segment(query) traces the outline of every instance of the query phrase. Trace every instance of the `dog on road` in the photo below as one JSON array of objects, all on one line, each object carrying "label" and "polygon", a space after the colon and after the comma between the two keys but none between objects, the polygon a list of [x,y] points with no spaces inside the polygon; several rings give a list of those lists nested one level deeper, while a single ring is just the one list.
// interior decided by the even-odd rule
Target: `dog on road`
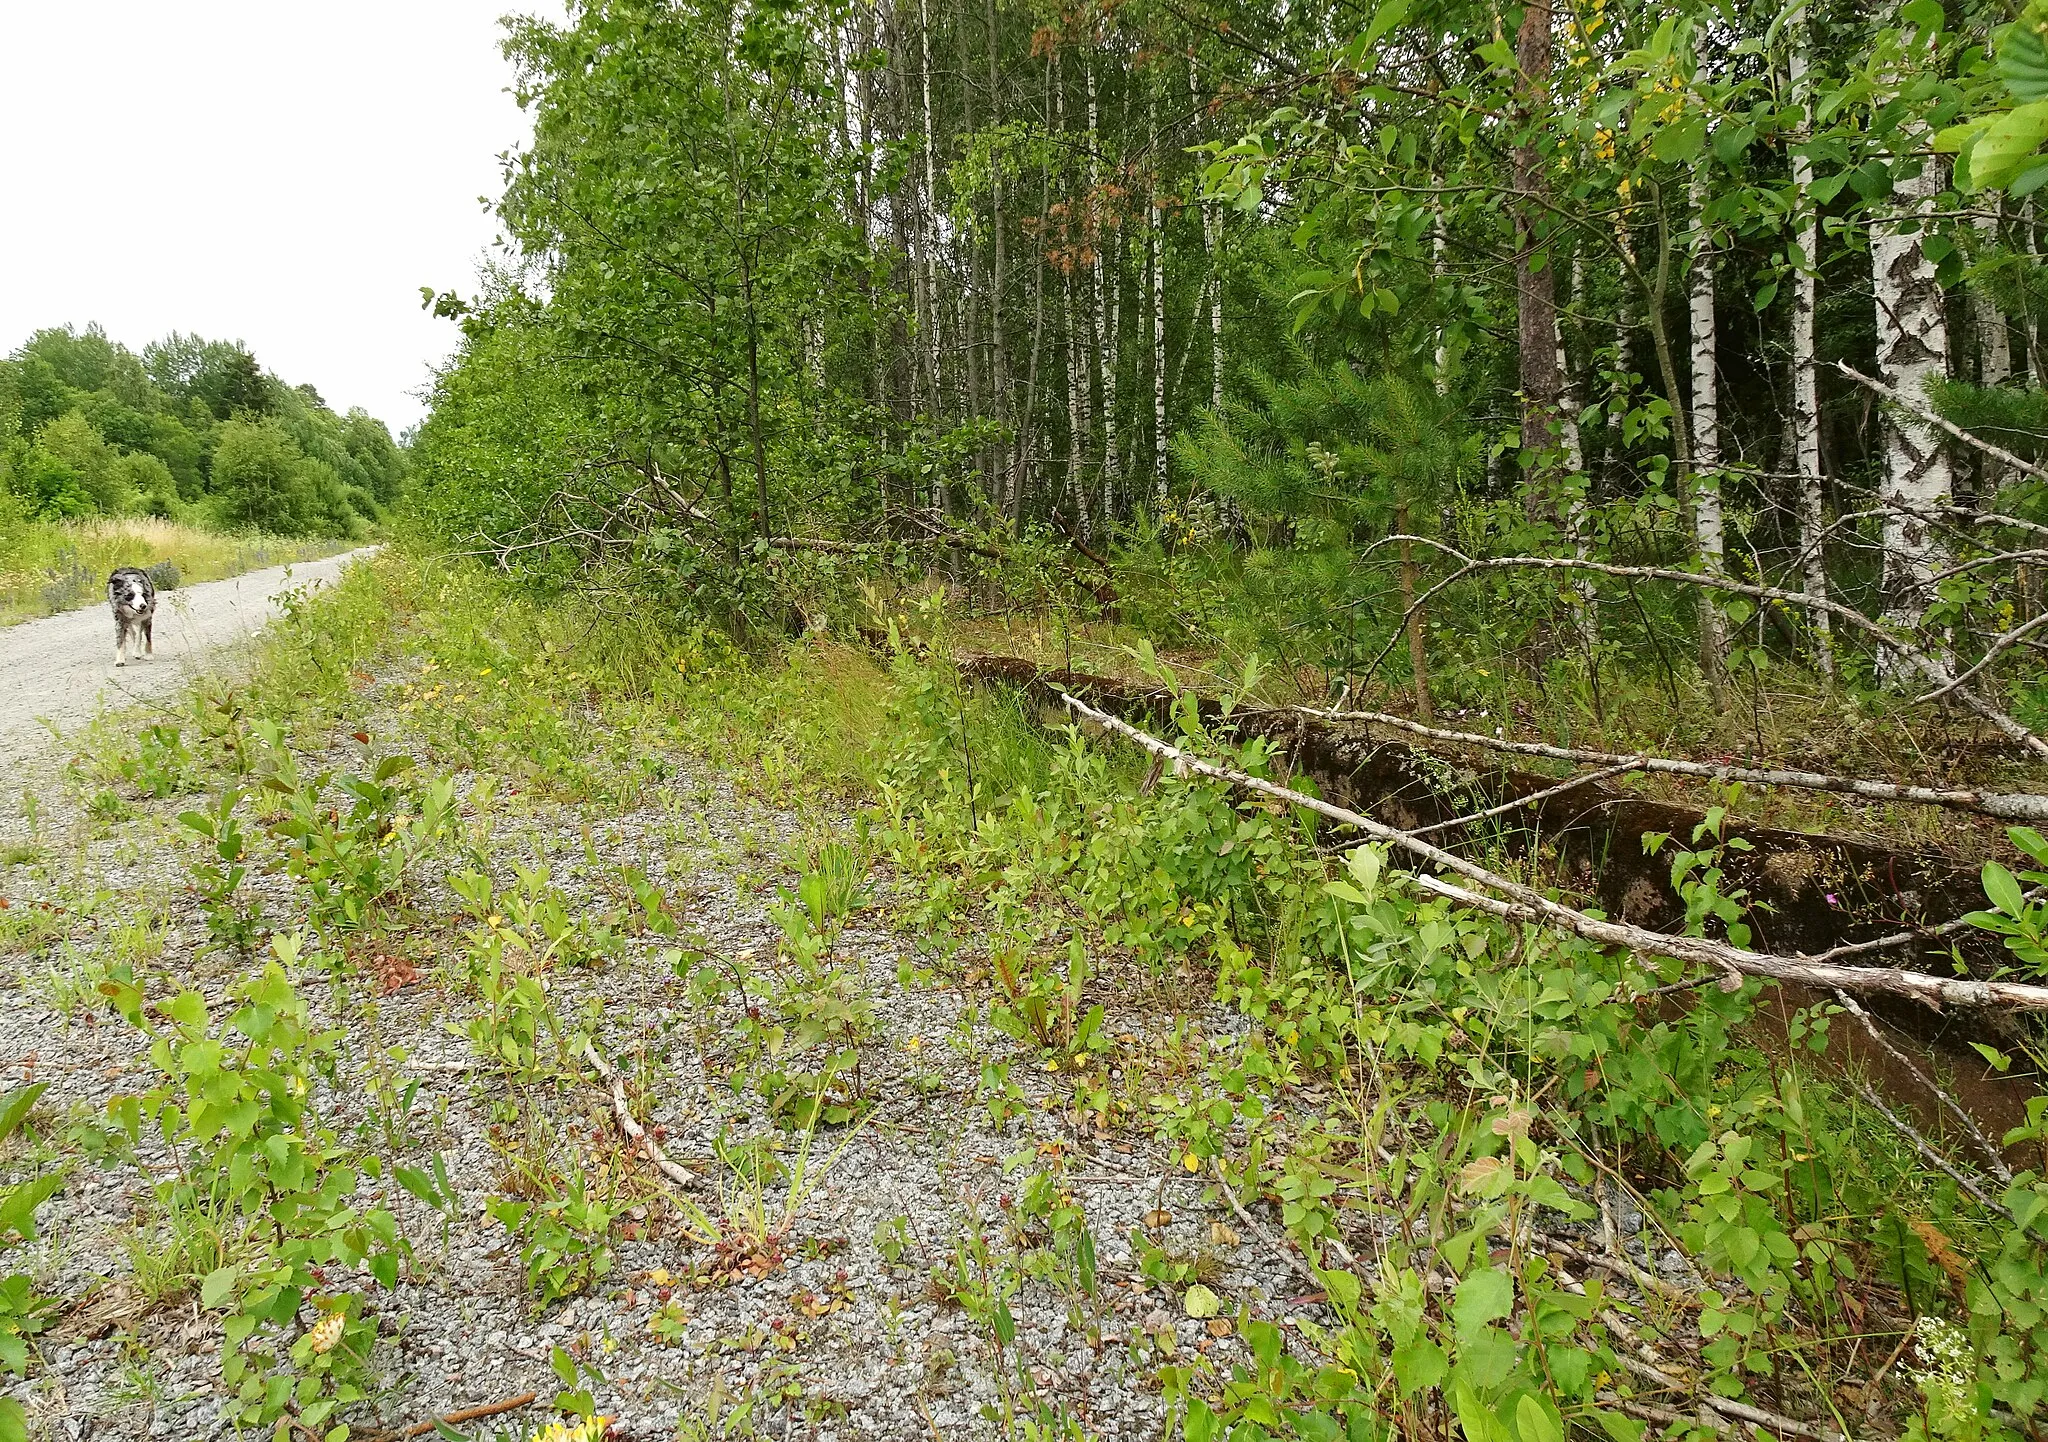
[{"label": "dog on road", "polygon": [[153,621],[156,593],[155,585],[144,571],[129,566],[113,570],[108,581],[108,595],[113,614],[116,640],[116,666],[125,666],[132,643],[139,639],[140,654],[153,657]]}]

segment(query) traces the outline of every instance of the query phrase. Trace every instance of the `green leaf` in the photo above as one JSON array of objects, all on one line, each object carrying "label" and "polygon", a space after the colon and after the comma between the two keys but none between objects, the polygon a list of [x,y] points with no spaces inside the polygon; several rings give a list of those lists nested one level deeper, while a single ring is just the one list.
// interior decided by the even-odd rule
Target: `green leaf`
[{"label": "green leaf", "polygon": [[34,1180],[0,1192],[0,1243],[4,1243],[10,1233],[17,1234],[26,1241],[36,1237],[34,1211],[63,1185],[66,1170],[61,1167]]},{"label": "green leaf", "polygon": [[1486,1266],[1468,1275],[1460,1282],[1452,1309],[1453,1318],[1461,1337],[1475,1333],[1488,1323],[1508,1315],[1513,1305],[1513,1283],[1506,1273]]},{"label": "green leaf", "polygon": [[12,1136],[22,1123],[38,1098],[47,1090],[49,1083],[42,1082],[9,1091],[0,1101],[0,1141]]},{"label": "green leaf", "polygon": [[29,1435],[25,1411],[18,1402],[11,1398],[0,1398],[0,1442],[28,1442]]},{"label": "green leaf", "polygon": [[1994,861],[1985,863],[1981,874],[1983,887],[1988,898],[1997,909],[2010,917],[2019,918],[2026,908],[2023,891],[2014,875],[2000,863]]},{"label": "green leaf", "polygon": [[2008,27],[1997,43],[1996,66],[1999,76],[2016,99],[2026,102],[2048,99],[2048,41],[2044,41],[2044,33],[2048,33],[2048,13],[2041,5],[2031,5],[2017,22]]},{"label": "green leaf", "polygon": [[1977,133],[1957,166],[1959,172],[1967,168],[1967,177],[1958,176],[1957,184],[1971,190],[2004,188],[2036,157],[2044,141],[2048,141],[2048,99],[2024,104],[1995,117]]},{"label": "green leaf", "polygon": [[1516,1431],[1521,1442],[1565,1442],[1562,1425],[1554,1410],[1533,1395],[1525,1393],[1518,1402],[1516,1413]]},{"label": "green leaf", "polygon": [[1994,1070],[2002,1074],[2008,1069],[2011,1063],[2011,1057],[1982,1042],[1970,1041],[1970,1046],[1981,1055]]},{"label": "green leaf", "polygon": [[1945,19],[1944,12],[1939,0],[1910,0],[1899,9],[1899,16],[1909,25],[1920,31],[1929,33],[1938,32],[1943,28]]},{"label": "green leaf", "polygon": [[204,1307],[214,1309],[221,1307],[232,1293],[240,1273],[239,1266],[231,1265],[216,1269],[204,1279],[201,1289],[201,1302]]},{"label": "green leaf", "polygon": [[1703,116],[1689,115],[1671,125],[1658,130],[1651,142],[1652,155],[1659,161],[1678,164],[1690,163],[1700,155],[1706,139],[1706,121]]},{"label": "green leaf", "polygon": [[1391,1360],[1397,1384],[1404,1396],[1412,1396],[1420,1391],[1437,1386],[1448,1373],[1448,1361],[1442,1349],[1432,1341],[1423,1339],[1394,1351]]},{"label": "green leaf", "polygon": [[1188,1288],[1183,1297],[1183,1305],[1187,1316],[1197,1320],[1205,1320],[1217,1316],[1221,1309],[1220,1301],[1215,1293],[1205,1285],[1197,1283]]}]

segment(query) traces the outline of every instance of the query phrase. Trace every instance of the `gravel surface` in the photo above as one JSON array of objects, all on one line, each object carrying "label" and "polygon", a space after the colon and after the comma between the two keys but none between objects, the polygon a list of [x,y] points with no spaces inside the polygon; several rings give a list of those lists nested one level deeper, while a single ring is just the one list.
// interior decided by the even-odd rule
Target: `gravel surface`
[{"label": "gravel surface", "polygon": [[[418,877],[406,923],[377,941],[408,960],[387,974],[367,943],[345,985],[308,977],[301,989],[325,1020],[350,1032],[342,1077],[315,1102],[347,1138],[395,1164],[422,1166],[444,1153],[460,1207],[444,1248],[437,1215],[395,1188],[389,1196],[418,1252],[394,1293],[357,1279],[379,1324],[379,1397],[349,1414],[362,1436],[535,1390],[541,1403],[470,1433],[522,1437],[546,1417],[552,1348],[564,1346],[597,1370],[596,1400],[629,1439],[705,1436],[680,1424],[743,1413],[732,1436],[953,1439],[1014,1433],[1000,1418],[1040,1410],[1083,1429],[1044,1436],[1158,1438],[1166,1420],[1155,1374],[1169,1358],[1242,1359],[1238,1335],[1186,1315],[1181,1287],[1148,1282],[1135,1265],[1133,1229],[1201,1270],[1229,1317],[1327,1317],[1292,1271],[1144,1132],[1103,1131],[1075,1102],[1071,1081],[983,1021],[969,953],[941,959],[904,920],[912,895],[879,872],[830,957],[874,1002],[880,1035],[861,1048],[861,1090],[876,1103],[860,1125],[819,1130],[789,1225],[765,1251],[692,1238],[702,1220],[738,1216],[746,1190],[719,1154],[751,1138],[772,1137],[787,1170],[799,1151],[751,1086],[732,1087],[742,1017],[788,976],[771,912],[789,844],[848,822],[763,801],[677,756],[667,780],[622,812],[501,795],[493,804],[493,872],[507,885],[515,863],[545,862],[572,915],[587,920],[620,908],[619,868],[637,866],[665,888],[683,930],[678,938],[625,935],[603,964],[547,973],[557,1015],[593,1026],[596,1044],[632,1082],[635,1110],[700,1182],[681,1198],[623,1140],[590,1069],[557,1062],[543,1078],[511,1079],[473,1053],[462,1028],[480,1006],[447,965],[464,945],[451,894],[435,873]],[[149,1304],[132,1287],[133,1255],[162,1245],[138,1220],[175,1159],[146,1141],[137,1158],[102,1167],[83,1161],[41,1214],[43,1237],[13,1258],[66,1304],[37,1378],[14,1388],[43,1437],[140,1439],[224,1436],[220,1322],[188,1293]],[[152,1079],[133,1032],[94,995],[97,969],[135,917],[157,918],[147,971],[218,997],[242,965],[204,949],[205,924],[184,884],[191,844],[168,819],[191,800],[139,801],[119,824],[86,826],[73,855],[0,875],[15,901],[97,894],[96,911],[14,956],[15,985],[0,991],[0,1076],[50,1082],[41,1114],[86,1119]],[[589,1291],[537,1312],[513,1242],[484,1209],[534,1171],[575,1168],[617,1190],[616,1265]],[[1167,1054],[1198,1059],[1243,1027],[1190,978],[1171,978],[1149,998],[1106,998],[1123,1057]],[[1034,1171],[1083,1208],[1098,1251],[1096,1292],[1031,1270],[1046,1238],[1019,1222],[1014,1205]],[[943,1282],[978,1240],[990,1262],[967,1270],[1012,1283],[1015,1342],[1004,1348]],[[676,946],[750,976],[750,993],[693,1001]],[[997,1125],[975,1090],[985,1063],[1008,1062],[1025,1105]],[[293,881],[260,858],[253,882],[274,919],[302,908]],[[364,721],[384,745],[400,726],[383,707],[389,676],[362,697]],[[345,737],[306,770],[362,764],[363,747]],[[679,1305],[680,1333],[662,1338],[649,1326],[666,1299]],[[771,1210],[791,1200],[782,1182],[765,1190]]]}]

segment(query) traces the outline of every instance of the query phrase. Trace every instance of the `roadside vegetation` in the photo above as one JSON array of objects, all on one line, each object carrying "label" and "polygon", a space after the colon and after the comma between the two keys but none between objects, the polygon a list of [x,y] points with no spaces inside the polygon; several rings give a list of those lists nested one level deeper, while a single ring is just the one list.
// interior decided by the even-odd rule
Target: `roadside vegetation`
[{"label": "roadside vegetation", "polygon": [[[1849,1012],[1824,1001],[1759,1034],[1760,983],[1670,989],[1677,968],[1432,898],[1380,846],[1343,846],[1311,817],[1169,769],[1000,689],[962,687],[943,587],[871,594],[878,645],[813,636],[748,656],[716,632],[531,599],[468,566],[387,552],[279,623],[246,685],[198,692],[177,716],[102,730],[6,885],[5,942],[22,996],[8,1026],[40,1032],[10,1163],[25,1244],[14,1319],[24,1427],[84,1398],[111,1425],[366,1435],[501,1402],[623,1419],[627,1436],[778,1435],[783,1423],[1008,1435],[1350,1436],[1390,1429],[1534,1439],[1593,1424],[1625,1440],[1675,1425],[1967,1437],[2019,1425],[2040,1365],[2025,1310],[2046,1287],[2035,1174],[2038,1134],[2023,1128],[1993,1157],[1916,1153],[1838,1052]],[[1163,734],[1256,775],[1275,763],[1176,704]],[[472,1354],[478,1316],[520,1348],[489,1391],[439,1357]],[[195,1306],[209,1322],[198,1358],[152,1355]],[[147,1057],[113,1081],[66,1059]]]},{"label": "roadside vegetation", "polygon": [[68,326],[38,331],[0,363],[0,624],[89,603],[114,565],[160,566],[173,581],[196,582],[332,552],[384,525],[409,473],[406,456],[383,424],[360,410],[336,415],[311,387],[290,385],[268,372],[240,344],[175,334],[134,353],[93,325],[80,332]]},{"label": "roadside vegetation", "polygon": [[84,520],[23,521],[0,529],[0,625],[105,601],[106,578],[115,567],[133,565],[149,571],[161,590],[226,578],[252,570],[317,558],[346,548],[348,542],[335,538],[278,536],[260,532],[222,533],[184,522],[147,517],[98,517]]}]

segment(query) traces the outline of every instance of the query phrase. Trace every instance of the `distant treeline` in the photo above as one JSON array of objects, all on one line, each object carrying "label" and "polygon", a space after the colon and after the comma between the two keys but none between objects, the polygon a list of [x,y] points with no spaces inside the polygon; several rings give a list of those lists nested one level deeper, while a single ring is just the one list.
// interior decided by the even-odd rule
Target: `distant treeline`
[{"label": "distant treeline", "polygon": [[134,354],[93,324],[80,333],[68,326],[40,330],[0,365],[0,526],[12,519],[147,514],[228,530],[259,529],[273,534],[359,536],[398,498],[408,471],[407,457],[383,423],[358,408],[339,416],[310,385],[292,386],[264,371],[242,344],[174,333]]}]

